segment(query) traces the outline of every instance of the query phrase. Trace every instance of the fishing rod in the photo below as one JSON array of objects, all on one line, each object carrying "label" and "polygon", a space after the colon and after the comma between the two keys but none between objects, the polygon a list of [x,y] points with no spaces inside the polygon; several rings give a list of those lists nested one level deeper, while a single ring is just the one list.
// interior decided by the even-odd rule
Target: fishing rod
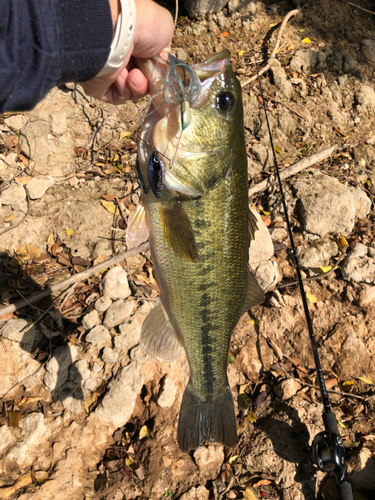
[{"label": "fishing rod", "polygon": [[319,470],[333,476],[335,480],[340,500],[354,500],[353,493],[350,483],[347,480],[344,445],[338,429],[335,413],[332,411],[322,369],[312,322],[308,306],[295,245],[294,241],[278,165],[277,162],[268,115],[263,95],[263,91],[256,61],[255,61],[260,93],[262,100],[270,139],[274,165],[278,182],[279,190],[288,231],[291,249],[302,299],[305,316],[316,369],[323,406],[323,412],[322,416],[325,430],[318,433],[315,437],[309,450],[309,461],[312,468],[312,475],[309,480],[313,479],[316,485],[316,471]]}]

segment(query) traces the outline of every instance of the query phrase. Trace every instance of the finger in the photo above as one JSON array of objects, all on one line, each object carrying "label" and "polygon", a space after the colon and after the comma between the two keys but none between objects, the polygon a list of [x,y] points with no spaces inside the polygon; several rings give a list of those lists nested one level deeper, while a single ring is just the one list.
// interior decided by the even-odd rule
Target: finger
[{"label": "finger", "polygon": [[148,82],[146,78],[142,72],[137,68],[135,68],[130,71],[126,81],[127,86],[132,94],[132,100],[136,102],[137,101],[148,93]]}]

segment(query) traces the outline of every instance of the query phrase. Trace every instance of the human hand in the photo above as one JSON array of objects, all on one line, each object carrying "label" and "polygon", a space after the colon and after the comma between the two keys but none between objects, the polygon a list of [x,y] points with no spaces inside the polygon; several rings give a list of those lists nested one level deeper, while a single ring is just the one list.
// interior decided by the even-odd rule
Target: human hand
[{"label": "human hand", "polygon": [[[87,94],[103,101],[118,105],[130,100],[136,101],[148,93],[148,83],[146,77],[135,65],[134,58],[149,58],[161,53],[169,52],[174,26],[171,14],[164,8],[150,0],[135,0],[137,15],[133,44],[121,67],[112,73],[102,76],[98,76],[87,82],[81,83]],[[117,17],[117,10],[112,9],[112,17],[115,23]]]}]

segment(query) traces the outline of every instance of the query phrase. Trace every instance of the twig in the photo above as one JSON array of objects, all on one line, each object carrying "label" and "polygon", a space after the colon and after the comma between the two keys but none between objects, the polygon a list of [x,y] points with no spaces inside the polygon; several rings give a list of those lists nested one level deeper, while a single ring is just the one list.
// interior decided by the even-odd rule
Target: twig
[{"label": "twig", "polygon": [[[320,279],[325,278],[330,274],[337,269],[340,263],[346,255],[346,252],[349,246],[350,245],[346,245],[342,250],[342,252],[340,256],[335,264],[329,271],[313,277],[303,279],[302,282],[312,281]],[[299,283],[298,281],[295,281],[290,283],[278,285],[275,289],[280,289],[295,285]]]},{"label": "twig", "polygon": [[24,187],[26,192],[27,204],[27,210],[26,212],[20,221],[16,224],[12,225],[8,228],[1,232],[0,235],[1,236],[9,231],[14,229],[21,225],[22,222],[24,221],[28,214],[30,209],[30,199],[28,191],[25,185]]},{"label": "twig", "polygon": [[263,93],[262,96],[257,90],[253,88],[253,91],[257,92],[259,96],[260,95],[262,97],[282,105],[283,106],[287,109],[301,118],[306,121],[308,121],[305,117],[286,104],[281,101],[274,98],[268,95]]},{"label": "twig", "polygon": [[299,13],[300,11],[298,8],[289,12],[284,19],[281,24],[276,40],[274,48],[268,60],[268,62],[257,74],[253,76],[241,83],[242,88],[254,81],[262,74],[266,72],[270,67],[272,60],[274,59],[279,47],[280,42],[283,31],[289,19],[293,16]]},{"label": "twig", "polygon": [[[337,144],[328,148],[309,157],[303,159],[289,167],[284,169],[280,173],[281,181],[323,160],[332,154],[336,150]],[[261,192],[277,183],[277,179],[275,175],[270,175],[267,179],[249,188],[249,197],[257,193]]]},{"label": "twig", "polygon": [[32,295],[28,298],[28,302],[21,300],[8,306],[0,308],[0,318],[23,307],[29,303],[33,303],[51,294],[66,288],[71,285],[80,281],[83,281],[107,268],[115,265],[134,255],[138,254],[145,251],[149,248],[149,243],[147,242],[139,246],[109,259],[80,273],[74,275],[67,279],[55,284],[48,288]]},{"label": "twig", "polygon": [[349,2],[344,2],[347,3],[349,5],[350,5],[361,10],[371,14],[374,15],[375,15],[375,12],[373,12],[369,10],[359,6],[356,4]]},{"label": "twig", "polygon": [[[111,243],[113,255],[116,255],[115,246],[115,235],[113,230],[112,229],[111,236]],[[113,221],[112,226],[116,227],[116,221],[117,213],[118,203],[115,204],[115,209],[113,217]]]},{"label": "twig", "polygon": [[175,0],[175,4],[176,8],[174,20],[174,28],[176,28],[176,26],[178,18],[178,0]]}]

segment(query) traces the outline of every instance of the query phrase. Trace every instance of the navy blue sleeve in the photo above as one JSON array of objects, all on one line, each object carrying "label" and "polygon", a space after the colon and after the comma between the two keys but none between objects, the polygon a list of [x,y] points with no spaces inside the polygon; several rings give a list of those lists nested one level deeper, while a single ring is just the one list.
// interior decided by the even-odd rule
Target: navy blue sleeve
[{"label": "navy blue sleeve", "polygon": [[57,83],[86,81],[94,77],[105,64],[109,55],[113,32],[110,9],[108,0],[0,0],[0,113],[7,111],[19,111],[32,109],[47,93]]}]

